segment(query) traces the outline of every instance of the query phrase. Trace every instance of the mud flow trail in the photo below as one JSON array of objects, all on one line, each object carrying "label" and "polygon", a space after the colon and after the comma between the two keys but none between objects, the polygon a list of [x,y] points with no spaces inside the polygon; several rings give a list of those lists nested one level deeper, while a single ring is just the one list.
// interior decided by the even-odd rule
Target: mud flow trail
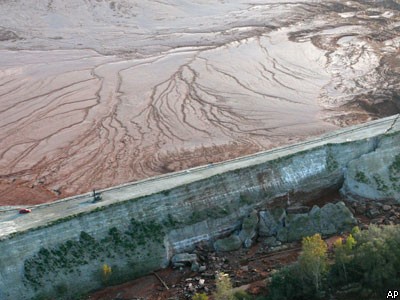
[{"label": "mud flow trail", "polygon": [[0,205],[10,205],[39,203],[172,171],[223,160],[294,142],[344,126],[398,113],[400,109],[400,1],[326,1],[168,0],[162,1],[144,0],[62,0],[0,1]]}]

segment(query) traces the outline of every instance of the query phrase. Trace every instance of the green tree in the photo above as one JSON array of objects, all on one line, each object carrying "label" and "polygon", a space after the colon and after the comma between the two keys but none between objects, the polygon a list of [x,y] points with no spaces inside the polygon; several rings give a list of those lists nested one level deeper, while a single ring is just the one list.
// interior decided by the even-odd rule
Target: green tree
[{"label": "green tree", "polygon": [[331,269],[330,277],[330,281],[333,287],[339,288],[345,284],[354,284],[362,289],[362,293],[370,298],[374,296],[381,298],[387,289],[394,289],[400,285],[400,226],[385,226],[379,227],[371,225],[368,230],[360,231],[353,230],[344,243],[342,241],[335,243],[335,250],[334,263]]},{"label": "green tree", "polygon": [[213,293],[213,298],[216,300],[234,300],[233,292],[232,288],[232,284],[230,280],[229,275],[222,272],[218,272],[216,278],[216,291],[217,292]]},{"label": "green tree", "polygon": [[[373,299],[382,298],[388,290],[394,290],[400,286],[400,226],[385,226],[379,227],[371,225],[368,230],[361,231],[357,228],[353,229],[351,234],[347,237],[345,242],[339,238],[334,244],[335,251],[333,264],[330,268],[329,283],[333,290],[340,289],[345,284],[351,284],[352,288],[351,293],[363,294],[366,298]],[[314,299],[320,297],[327,291],[325,281],[328,268],[327,246],[318,234],[303,239],[303,252],[299,257],[298,262],[282,269],[273,275],[271,285],[270,283],[268,300],[287,300]]]},{"label": "green tree", "polygon": [[304,284],[303,279],[304,279],[298,263],[293,264],[285,267],[275,273],[272,277],[271,283],[268,288],[269,290],[268,300],[280,300],[303,299],[313,299],[313,293],[309,288],[310,284]]},{"label": "green tree", "polygon": [[347,237],[345,244],[342,238],[337,239],[334,244],[334,263],[332,267],[332,274],[335,274],[335,284],[343,283],[347,283],[349,281],[348,270],[348,266],[353,258],[352,251],[356,244],[357,243],[352,234]]},{"label": "green tree", "polygon": [[308,299],[307,300],[318,298],[320,298],[322,294],[322,282],[325,277],[328,268],[327,253],[327,246],[318,233],[313,236],[303,238],[302,245],[302,252],[297,262],[280,270],[280,271],[273,275],[271,284],[269,286],[269,295],[268,299],[275,300]]},{"label": "green tree", "polygon": [[383,226],[385,227],[370,226],[368,230],[362,231],[357,237],[357,245],[354,249],[353,267],[357,276],[354,280],[360,281],[364,288],[372,290],[376,295],[388,289],[400,286],[400,226]]},{"label": "green tree", "polygon": [[300,267],[303,272],[304,276],[311,278],[316,292],[319,293],[321,289],[321,284],[323,276],[326,272],[328,268],[327,253],[327,246],[325,242],[321,238],[320,234],[315,234],[314,236],[308,237],[303,238],[302,243],[302,252],[299,257],[299,261]]}]

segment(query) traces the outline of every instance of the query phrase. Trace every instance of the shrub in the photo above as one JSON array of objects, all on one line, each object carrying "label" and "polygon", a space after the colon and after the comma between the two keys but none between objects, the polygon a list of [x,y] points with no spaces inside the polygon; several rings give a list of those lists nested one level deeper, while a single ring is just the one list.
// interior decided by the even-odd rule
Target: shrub
[{"label": "shrub", "polygon": [[306,283],[300,267],[298,263],[296,263],[289,266],[283,268],[272,276],[272,280],[269,286],[269,291],[268,300],[280,300],[303,299],[313,299],[314,295],[313,289],[310,289],[310,282]]},{"label": "shrub", "polygon": [[359,227],[357,226],[356,226],[352,228],[351,233],[353,236],[356,236],[361,232]]},{"label": "shrub", "polygon": [[253,296],[249,294],[245,291],[241,290],[237,291],[233,294],[235,300],[253,300]]},{"label": "shrub", "polygon": [[203,293],[196,293],[192,298],[192,300],[207,300],[209,299],[207,295]]},{"label": "shrub", "polygon": [[216,291],[217,292],[213,293],[213,298],[216,300],[234,300],[231,281],[230,280],[229,275],[222,272],[218,272],[217,274],[216,283]]},{"label": "shrub", "polygon": [[104,264],[102,267],[102,278],[104,283],[107,283],[109,280],[112,273],[112,269],[108,264]]}]

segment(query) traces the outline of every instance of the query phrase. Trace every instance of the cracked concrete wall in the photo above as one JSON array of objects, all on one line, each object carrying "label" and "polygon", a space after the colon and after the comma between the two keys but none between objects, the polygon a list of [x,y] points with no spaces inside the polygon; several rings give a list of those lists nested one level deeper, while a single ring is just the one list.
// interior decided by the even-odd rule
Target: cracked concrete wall
[{"label": "cracked concrete wall", "polygon": [[239,228],[242,220],[253,210],[286,205],[282,199],[291,190],[291,201],[307,202],[324,190],[340,187],[345,179],[345,174],[357,160],[367,158],[369,154],[378,153],[377,149],[398,149],[399,139],[397,134],[389,134],[399,129],[393,128],[386,135],[382,134],[360,140],[340,142],[331,145],[329,139],[326,144],[255,165],[223,173],[174,188],[168,191],[142,197],[118,203],[85,213],[73,218],[60,219],[56,224],[9,235],[0,241],[0,300],[31,299],[41,296],[58,294],[58,299],[63,299],[59,294],[67,289],[76,292],[85,292],[102,286],[101,267],[105,262],[113,267],[113,280],[118,281],[147,273],[159,268],[165,267],[172,255],[192,248],[197,241],[212,241]]}]

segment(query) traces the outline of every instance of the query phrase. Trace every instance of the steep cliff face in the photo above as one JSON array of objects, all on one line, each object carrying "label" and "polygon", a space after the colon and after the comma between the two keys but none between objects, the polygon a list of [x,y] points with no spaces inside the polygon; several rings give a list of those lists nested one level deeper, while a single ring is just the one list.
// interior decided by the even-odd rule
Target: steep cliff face
[{"label": "steep cliff face", "polygon": [[360,199],[365,198],[379,201],[390,200],[400,204],[400,134],[396,134],[389,139],[383,139],[378,145],[376,150],[350,162],[345,173],[345,179],[342,192],[355,199]]},{"label": "steep cliff face", "polygon": [[[57,295],[59,300],[67,291],[84,292],[97,288],[106,283],[122,281],[166,266],[173,255],[193,248],[196,242],[203,241],[212,242],[240,228],[243,221],[252,211],[287,206],[286,195],[290,191],[291,202],[305,203],[324,190],[340,187],[344,179],[345,171],[351,163],[375,151],[378,143],[386,149],[398,147],[398,138],[394,135],[382,135],[381,130],[378,135],[355,141],[338,140],[338,134],[315,146],[300,145],[289,154],[280,157],[275,154],[258,163],[208,176],[191,175],[200,178],[167,190],[123,201],[115,201],[108,205],[94,209],[81,210],[88,202],[82,202],[68,209],[78,212],[40,225],[31,224],[30,228],[10,234],[3,234],[0,243],[0,300],[32,299],[36,297]],[[105,198],[116,197],[132,187],[120,187],[114,191],[104,192]],[[104,264],[110,265],[113,271],[111,278],[103,278],[101,271]],[[1,225],[5,228],[9,221],[3,216]],[[160,181],[152,180],[155,190]],[[50,206],[36,211],[43,214]]]}]

